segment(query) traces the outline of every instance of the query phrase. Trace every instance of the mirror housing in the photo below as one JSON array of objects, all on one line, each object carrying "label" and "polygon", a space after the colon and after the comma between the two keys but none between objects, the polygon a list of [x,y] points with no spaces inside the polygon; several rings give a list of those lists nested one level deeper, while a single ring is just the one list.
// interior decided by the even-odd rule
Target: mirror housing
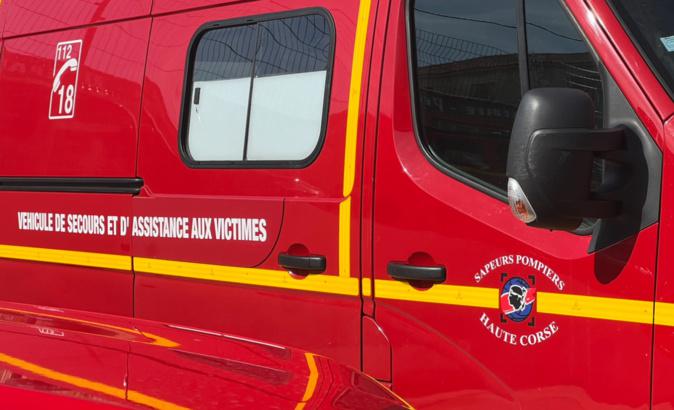
[{"label": "mirror housing", "polygon": [[[595,109],[591,97],[581,90],[566,88],[539,88],[527,92],[521,101],[514,124],[509,147],[507,170],[510,203],[516,216],[529,226],[554,230],[574,231],[580,226],[584,218],[615,218],[621,213],[621,202],[608,194],[614,187],[603,185],[593,191],[592,180],[593,168],[596,158],[625,148],[625,129],[621,127],[610,129],[595,129]],[[619,184],[622,178],[605,175],[605,179]]]}]

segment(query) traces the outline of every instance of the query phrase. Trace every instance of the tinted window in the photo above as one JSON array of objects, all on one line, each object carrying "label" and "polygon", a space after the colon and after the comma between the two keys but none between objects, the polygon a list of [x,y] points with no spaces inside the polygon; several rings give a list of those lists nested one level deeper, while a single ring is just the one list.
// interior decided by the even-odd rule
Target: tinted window
[{"label": "tinted window", "polygon": [[549,87],[561,87],[578,88],[588,93],[595,103],[597,115],[597,125],[601,127],[602,95],[602,86],[598,67],[584,39],[558,0],[526,0],[526,27],[529,64],[529,75],[531,88]]},{"label": "tinted window", "polygon": [[[425,149],[441,167],[488,187],[490,191],[504,192],[506,185],[506,167],[510,134],[523,89],[543,87],[569,87],[582,89],[591,95],[597,108],[597,123],[601,123],[602,88],[597,66],[584,40],[559,0],[417,0],[412,2],[413,65],[419,137]],[[520,22],[527,22],[523,28]]]},{"label": "tinted window", "polygon": [[638,44],[645,57],[657,72],[663,85],[667,87],[670,95],[674,95],[674,26],[672,22],[674,18],[674,7],[670,1],[658,0],[610,0],[609,3],[613,5],[624,25]]},{"label": "tinted window", "polygon": [[[597,127],[602,127],[603,95],[601,78],[598,67],[585,41],[559,0],[525,0],[526,26],[530,88],[559,87],[576,88],[587,92],[594,101]],[[592,185],[597,189],[601,184],[603,177],[604,162],[598,159],[594,161]],[[590,229],[597,219],[585,219],[579,231]]]},{"label": "tinted window", "polygon": [[208,31],[202,34],[197,43],[191,70],[191,86],[188,92],[189,110],[186,114],[187,125],[183,144],[191,160],[201,162],[231,163],[280,161],[291,163],[308,159],[319,145],[325,116],[328,75],[333,46],[330,23],[323,15],[308,15],[260,22],[243,26],[227,27]]},{"label": "tinted window", "polygon": [[455,0],[418,0],[413,3],[415,33],[417,104],[420,137],[434,158],[443,165],[499,188],[505,187],[505,171],[509,137],[521,95],[519,78],[516,5],[514,0],[483,0],[477,1]]}]

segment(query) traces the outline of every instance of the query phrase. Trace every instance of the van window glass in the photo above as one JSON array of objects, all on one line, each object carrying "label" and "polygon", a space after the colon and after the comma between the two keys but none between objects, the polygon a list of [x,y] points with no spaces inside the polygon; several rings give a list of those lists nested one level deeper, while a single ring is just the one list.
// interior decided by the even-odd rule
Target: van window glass
[{"label": "van window glass", "polygon": [[578,88],[588,93],[595,102],[597,125],[601,127],[603,98],[601,78],[594,55],[560,0],[412,0],[411,23],[413,84],[415,94],[417,130],[421,144],[434,163],[447,172],[470,183],[477,183],[491,193],[504,194],[507,180],[506,169],[510,135],[522,93],[532,88],[551,87]]},{"label": "van window glass", "polygon": [[428,153],[440,164],[472,179],[476,179],[502,190],[506,185],[505,172],[509,138],[521,94],[518,60],[517,6],[515,0],[415,0],[413,4],[414,34],[416,100],[420,138]]},{"label": "van window glass", "polygon": [[189,124],[189,151],[193,159],[200,161],[229,160],[243,160],[248,103],[255,52],[256,26],[243,26],[206,32],[199,42],[194,63],[192,97]]},{"label": "van window glass", "polygon": [[656,0],[608,0],[617,13],[619,18],[638,46],[645,58],[656,72],[661,82],[667,89],[670,94],[674,99],[674,26],[672,22],[674,18],[674,8],[670,1]]},{"label": "van window glass", "polygon": [[329,28],[326,19],[317,15],[313,15],[259,23],[259,46],[255,63],[255,77],[252,94],[250,125],[247,154],[248,160],[300,160],[309,157],[319,141],[322,123],[323,103],[325,96],[330,44]]},{"label": "van window glass", "polygon": [[211,167],[245,164],[283,167],[305,164],[317,150],[324,130],[324,122],[327,109],[327,93],[333,46],[333,31],[330,21],[320,13],[302,16],[282,18],[208,30],[198,37],[189,74],[191,85],[187,93],[188,110],[184,113],[187,126],[183,128],[183,153],[187,161]]},{"label": "van window glass", "polygon": [[585,41],[559,0],[526,0],[525,6],[526,14],[526,26],[529,66],[530,88],[553,87],[561,87],[576,88],[588,93],[594,101],[596,110],[597,126],[601,126],[602,121],[601,117],[603,97],[601,79],[598,67]]}]

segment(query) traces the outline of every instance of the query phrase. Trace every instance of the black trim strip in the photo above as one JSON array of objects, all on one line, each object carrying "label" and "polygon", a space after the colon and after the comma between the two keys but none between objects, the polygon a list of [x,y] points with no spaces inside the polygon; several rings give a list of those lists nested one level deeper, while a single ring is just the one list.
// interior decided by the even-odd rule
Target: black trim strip
[{"label": "black trim strip", "polygon": [[530,82],[529,59],[526,16],[526,9],[525,0],[518,0],[517,8],[518,26],[518,54],[521,92],[523,97],[530,89]]},{"label": "black trim strip", "polygon": [[140,178],[72,178],[54,177],[50,178],[38,177],[0,177],[0,191],[18,191],[51,192],[89,193],[131,194],[138,195],[145,182]]},{"label": "black trim strip", "polygon": [[[261,41],[260,37],[260,24],[255,24],[255,50],[253,55],[253,59],[251,67],[251,74],[248,97],[248,101],[246,118],[242,161],[248,161],[248,149],[249,143],[250,127],[252,112],[253,94],[254,90],[256,73],[257,68],[258,54],[260,51],[260,45]],[[186,149],[189,144],[189,129],[184,131],[186,136],[184,142]],[[195,66],[195,61],[191,62],[191,67]]]}]

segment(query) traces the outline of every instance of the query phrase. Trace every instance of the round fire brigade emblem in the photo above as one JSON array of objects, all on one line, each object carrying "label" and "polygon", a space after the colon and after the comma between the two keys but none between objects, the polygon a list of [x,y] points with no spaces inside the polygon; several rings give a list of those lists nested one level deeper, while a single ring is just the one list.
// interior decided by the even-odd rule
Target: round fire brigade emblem
[{"label": "round fire brigade emblem", "polygon": [[521,322],[527,319],[532,313],[536,295],[536,289],[531,287],[527,281],[518,277],[514,277],[506,282],[501,292],[500,301],[501,312],[514,322]]},{"label": "round fire brigade emblem", "polygon": [[566,282],[557,272],[542,261],[531,256],[518,254],[510,254],[497,257],[484,264],[473,276],[476,283],[489,283],[490,291],[496,291],[492,294],[493,302],[498,297],[498,310],[491,311],[487,310],[482,312],[479,321],[486,331],[498,340],[512,346],[531,347],[547,341],[560,331],[557,323],[544,317],[537,317],[537,290],[541,285],[547,292],[554,291],[563,292],[566,288]]}]

